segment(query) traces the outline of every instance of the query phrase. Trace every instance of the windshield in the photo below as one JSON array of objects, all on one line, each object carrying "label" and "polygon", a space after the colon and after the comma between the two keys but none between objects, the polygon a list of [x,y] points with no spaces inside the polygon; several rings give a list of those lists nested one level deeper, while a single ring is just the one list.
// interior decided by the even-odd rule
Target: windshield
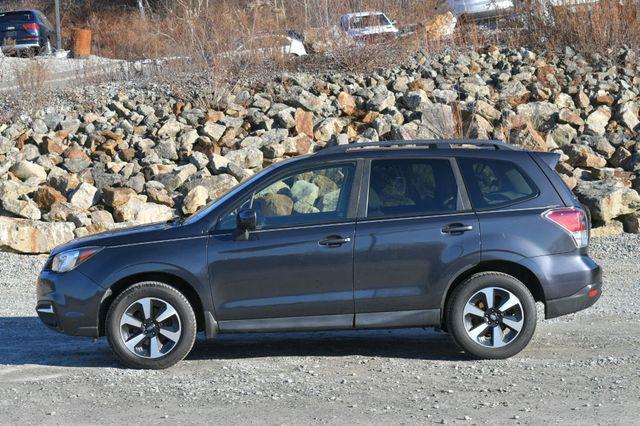
[{"label": "windshield", "polygon": [[389,20],[388,20],[384,14],[376,14],[372,15],[357,16],[352,18],[350,24],[350,28],[355,29],[364,29],[372,27],[385,26],[390,24]]},{"label": "windshield", "polygon": [[0,23],[21,23],[27,21],[31,21],[32,17],[31,16],[31,12],[16,12],[0,13]]},{"label": "windshield", "polygon": [[231,198],[236,194],[260,178],[274,167],[268,167],[255,175],[248,180],[233,187],[230,191],[220,198],[212,201],[197,211],[191,216],[185,220],[185,224],[193,223],[203,218]]}]

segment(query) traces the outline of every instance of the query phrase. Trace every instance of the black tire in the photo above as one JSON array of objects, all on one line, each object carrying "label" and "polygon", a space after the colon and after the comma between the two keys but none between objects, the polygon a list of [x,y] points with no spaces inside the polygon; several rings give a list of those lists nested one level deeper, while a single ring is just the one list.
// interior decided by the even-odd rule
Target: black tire
[{"label": "black tire", "polygon": [[53,52],[52,44],[50,38],[47,38],[44,43],[39,50],[38,53],[41,56],[47,55],[51,55]]},{"label": "black tire", "polygon": [[[484,272],[473,275],[454,290],[447,305],[446,316],[447,330],[457,345],[471,356],[484,359],[501,359],[508,358],[518,353],[525,348],[530,341],[535,331],[537,316],[535,301],[530,291],[522,282],[510,275],[498,272]],[[491,287],[507,290],[519,299],[522,314],[521,329],[506,345],[499,347],[492,347],[486,346],[473,339],[467,331],[467,325],[464,318],[464,309],[470,299],[480,291]],[[514,333],[510,329],[505,328],[510,333]],[[492,335],[492,331],[487,333]]]},{"label": "black tire", "polygon": [[[106,319],[106,334],[110,345],[117,359],[127,367],[137,369],[164,369],[174,365],[185,358],[191,350],[194,344],[197,332],[196,316],[192,307],[186,297],[176,289],[166,284],[159,282],[140,282],[123,291],[113,302],[108,311]],[[121,332],[120,320],[127,309],[137,301],[144,298],[155,298],[170,303],[177,313],[181,329],[181,336],[167,354],[157,358],[145,358],[132,353],[125,344]]]}]

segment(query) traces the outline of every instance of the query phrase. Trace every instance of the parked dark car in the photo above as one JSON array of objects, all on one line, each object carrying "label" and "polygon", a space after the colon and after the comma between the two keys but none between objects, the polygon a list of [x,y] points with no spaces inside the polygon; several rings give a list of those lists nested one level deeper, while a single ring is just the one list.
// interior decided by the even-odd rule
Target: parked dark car
[{"label": "parked dark car", "polygon": [[0,40],[3,53],[8,53],[48,54],[52,52],[53,41],[57,35],[55,29],[51,24],[43,13],[37,10],[18,11],[0,12]]},{"label": "parked dark car", "polygon": [[330,148],[273,165],[187,219],[108,232],[76,240],[53,250],[38,280],[37,314],[51,328],[71,335],[95,337],[106,335],[117,358],[130,368],[167,368],[184,358],[191,350],[198,330],[210,338],[222,333],[436,326],[448,331],[461,349],[478,358],[505,358],[517,354],[529,343],[536,325],[536,302],[544,303],[548,319],[590,307],[601,295],[601,269],[587,254],[590,227],[587,214],[554,170],[558,154],[523,151],[498,142],[446,141],[414,141],[352,144]]}]

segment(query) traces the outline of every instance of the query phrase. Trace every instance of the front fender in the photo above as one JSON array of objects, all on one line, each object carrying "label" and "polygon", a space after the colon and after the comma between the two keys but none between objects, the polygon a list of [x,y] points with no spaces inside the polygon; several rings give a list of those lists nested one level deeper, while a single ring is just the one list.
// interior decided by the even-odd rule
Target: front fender
[{"label": "front fender", "polygon": [[100,286],[106,290],[111,288],[116,284],[129,277],[149,275],[162,275],[176,277],[187,283],[197,292],[204,309],[213,311],[209,281],[206,253],[206,236],[179,239],[110,247],[106,247],[97,255],[79,266],[81,272],[91,278]]},{"label": "front fender", "polygon": [[141,275],[153,274],[175,276],[195,287],[194,283],[197,283],[199,278],[191,272],[177,265],[163,262],[140,262],[123,268],[113,272],[105,277],[100,284],[103,288],[107,289],[119,282],[132,276]]}]

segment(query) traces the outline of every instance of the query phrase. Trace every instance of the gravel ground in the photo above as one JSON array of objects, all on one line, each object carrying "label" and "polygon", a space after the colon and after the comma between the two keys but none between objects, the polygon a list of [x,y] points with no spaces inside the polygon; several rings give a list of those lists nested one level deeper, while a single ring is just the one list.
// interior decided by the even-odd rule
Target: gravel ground
[{"label": "gravel ground", "polygon": [[640,236],[627,235],[593,241],[591,254],[605,269],[605,291],[600,301],[591,309],[551,321],[540,321],[533,341],[520,355],[504,361],[473,361],[463,357],[446,334],[423,329],[226,336],[210,341],[199,340],[188,359],[168,371],[125,371],[115,363],[104,338],[95,343],[87,339],[66,337],[48,330],[34,317],[34,281],[44,259],[0,252],[0,423],[117,423],[132,422],[208,423],[215,421],[231,424],[266,423],[456,423],[475,424],[560,423],[637,424],[640,411],[640,305],[638,268]]}]

